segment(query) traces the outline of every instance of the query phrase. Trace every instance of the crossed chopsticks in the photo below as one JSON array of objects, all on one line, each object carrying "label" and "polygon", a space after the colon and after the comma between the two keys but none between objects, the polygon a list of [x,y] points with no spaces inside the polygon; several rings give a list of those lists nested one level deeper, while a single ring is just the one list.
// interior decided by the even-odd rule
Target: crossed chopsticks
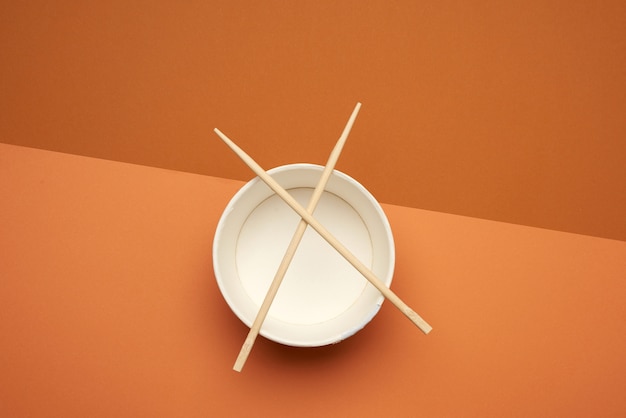
[{"label": "crossed chopsticks", "polygon": [[238,356],[233,369],[240,372],[245,364],[275,296],[307,227],[309,225],[352,265],[373,285],[420,329],[427,335],[433,328],[407,305],[379,279],[324,227],[312,215],[331,175],[359,111],[361,104],[357,103],[340,137],[330,155],[321,177],[311,197],[307,209],[303,207],[260,166],[246,153],[216,127],[214,131],[260,179],[264,182],[301,217],[300,221],[262,304]]}]

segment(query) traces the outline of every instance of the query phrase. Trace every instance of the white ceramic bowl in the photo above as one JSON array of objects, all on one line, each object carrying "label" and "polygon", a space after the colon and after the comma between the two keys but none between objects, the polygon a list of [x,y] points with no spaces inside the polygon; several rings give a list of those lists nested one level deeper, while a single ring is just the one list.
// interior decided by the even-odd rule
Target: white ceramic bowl
[{"label": "white ceramic bowl", "polygon": [[[384,298],[363,276],[310,227],[308,227],[274,300],[260,332],[264,337],[286,345],[307,347],[320,346],[338,342],[352,335],[365,326],[378,312]],[[226,301],[235,314],[250,328],[300,220],[299,216],[257,177],[243,186],[228,204],[218,224],[213,245],[213,264],[218,285]],[[377,276],[387,287],[391,284],[395,261],[394,241],[389,223],[380,205],[364,187],[347,175],[335,170],[314,213],[317,220]],[[305,208],[321,175],[323,167],[311,164],[291,164],[272,169],[268,173]]]}]

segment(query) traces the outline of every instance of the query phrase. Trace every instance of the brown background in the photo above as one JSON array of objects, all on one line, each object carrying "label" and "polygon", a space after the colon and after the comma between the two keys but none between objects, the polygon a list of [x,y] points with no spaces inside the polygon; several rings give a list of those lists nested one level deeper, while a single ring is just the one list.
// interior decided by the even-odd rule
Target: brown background
[{"label": "brown background", "polygon": [[218,126],[266,167],[301,161],[323,163],[357,100],[364,104],[338,168],[359,180],[382,202],[626,240],[626,118],[626,4],[622,1],[421,2],[410,1],[202,2],[39,2],[3,2],[0,8],[0,141],[10,143],[239,179],[249,179],[251,174],[210,131]]}]

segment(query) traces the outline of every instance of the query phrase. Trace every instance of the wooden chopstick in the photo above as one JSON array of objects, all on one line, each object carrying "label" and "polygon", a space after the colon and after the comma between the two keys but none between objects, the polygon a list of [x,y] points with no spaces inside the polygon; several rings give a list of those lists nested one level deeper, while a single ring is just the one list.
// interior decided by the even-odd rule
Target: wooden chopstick
[{"label": "wooden chopstick", "polygon": [[[260,308],[237,358],[233,368],[236,371],[240,372],[244,366],[269,310],[300,242],[306,230],[307,224],[306,220],[301,219],[276,273],[268,291]],[[314,190],[306,210],[310,215],[314,211],[323,193],[327,183],[333,171],[359,111],[361,104],[357,103],[341,135],[331,153],[319,181]]]},{"label": "wooden chopstick", "polygon": [[392,290],[387,287],[362,263],[290,195],[247,154],[231,140],[215,127],[215,132],[239,157],[244,163],[282,199],[323,238],[349,262],[396,307],[404,314],[421,330],[427,335],[432,329],[431,326],[395,294]]}]

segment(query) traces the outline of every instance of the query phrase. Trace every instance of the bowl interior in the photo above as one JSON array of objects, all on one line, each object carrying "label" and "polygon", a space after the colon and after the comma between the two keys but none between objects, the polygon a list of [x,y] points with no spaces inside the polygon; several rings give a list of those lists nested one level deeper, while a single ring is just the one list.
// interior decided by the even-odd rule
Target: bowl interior
[{"label": "bowl interior", "polygon": [[[261,335],[280,343],[295,346],[320,346],[341,341],[365,326],[379,310],[384,298],[362,275],[309,226],[306,231],[261,329]],[[299,216],[259,179],[255,178],[249,182],[231,199],[218,224],[213,247],[213,260],[216,278],[223,296],[235,314],[249,327],[253,322],[300,220]],[[389,287],[392,279],[395,259],[393,239],[388,221],[379,204],[367,190],[352,178],[335,170],[332,175],[314,213],[317,220]],[[310,164],[293,164],[269,170],[269,174],[303,206],[307,207],[314,188],[321,177],[323,167]]]}]

